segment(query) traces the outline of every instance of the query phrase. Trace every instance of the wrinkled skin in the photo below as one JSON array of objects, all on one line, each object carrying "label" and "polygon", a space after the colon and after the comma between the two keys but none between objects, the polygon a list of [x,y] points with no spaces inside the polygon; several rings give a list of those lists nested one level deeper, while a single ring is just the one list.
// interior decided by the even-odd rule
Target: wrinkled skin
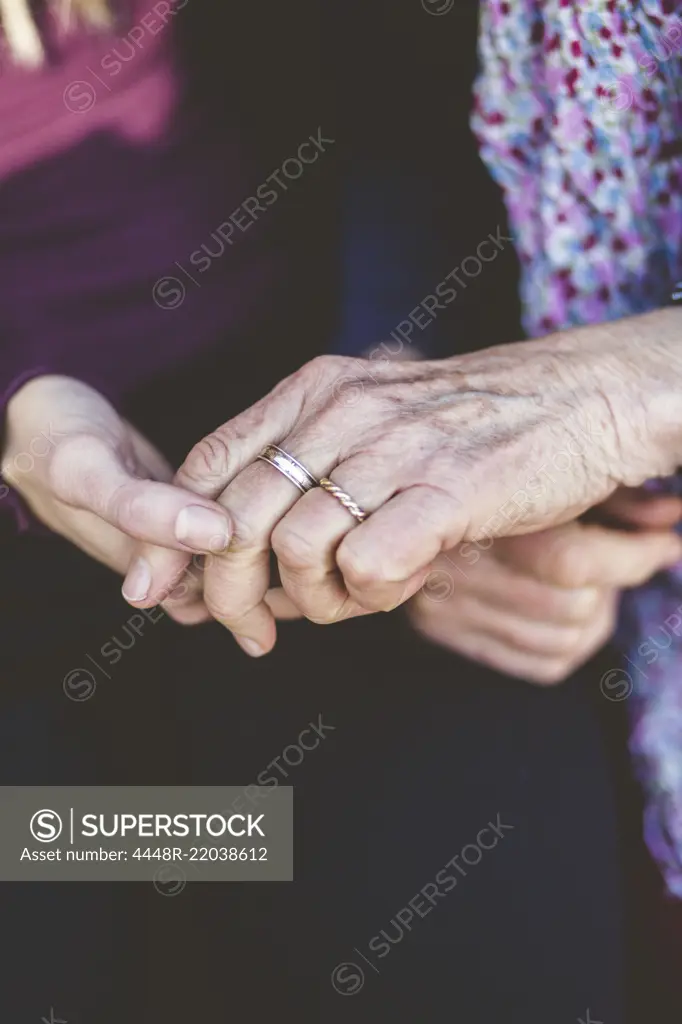
[{"label": "wrinkled skin", "polygon": [[[193,448],[174,479],[181,486],[220,503],[228,512],[233,537],[228,551],[207,561],[204,596],[211,614],[226,625],[251,655],[269,651],[275,642],[274,595],[268,596],[270,547],[275,551],[286,596],[302,614],[319,623],[330,623],[356,614],[392,609],[418,592],[433,561],[443,552],[488,538],[538,531],[570,521],[610,497],[619,485],[637,486],[650,476],[673,472],[678,452],[663,446],[651,424],[648,401],[666,388],[653,371],[634,365],[619,333],[587,329],[538,341],[513,344],[447,360],[382,364],[339,357],[315,358],[250,409],[216,429]],[[300,460],[317,477],[328,475],[372,515],[359,525],[335,499],[317,487],[303,496],[275,469],[255,459],[266,443],[276,443]],[[188,557],[141,547],[136,557],[153,566],[153,582],[141,606],[154,604],[181,575]]]}]

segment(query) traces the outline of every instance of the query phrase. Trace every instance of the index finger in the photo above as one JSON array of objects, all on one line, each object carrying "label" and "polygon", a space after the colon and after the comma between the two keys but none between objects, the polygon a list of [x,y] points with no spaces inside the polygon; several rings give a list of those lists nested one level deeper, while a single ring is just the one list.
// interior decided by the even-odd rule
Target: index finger
[{"label": "index finger", "polygon": [[[267,444],[277,443],[288,434],[300,412],[305,391],[295,373],[257,403],[208,434],[193,446],[174,478],[174,485],[208,499],[217,499],[225,489],[258,455]],[[124,582],[124,597],[139,607],[150,607],[163,600],[174,588],[190,558],[181,552],[168,550],[152,544],[140,544],[136,549],[132,567],[143,567],[146,583],[144,591],[136,590],[134,579]],[[216,552],[220,548],[209,545],[203,550]]]},{"label": "index finger", "polygon": [[[233,527],[232,541],[228,550],[214,558],[205,573],[204,596],[207,606],[216,619],[232,631],[237,641],[249,654],[257,656],[268,652],[274,645],[276,638],[275,619],[265,599],[270,583],[270,558],[272,532],[280,521],[303,495],[296,485],[272,465],[257,461],[239,473],[217,500],[228,510]],[[322,432],[314,440],[305,436],[283,440],[284,450],[302,463],[315,478],[324,475],[335,462],[338,450],[338,440],[332,433]]]}]

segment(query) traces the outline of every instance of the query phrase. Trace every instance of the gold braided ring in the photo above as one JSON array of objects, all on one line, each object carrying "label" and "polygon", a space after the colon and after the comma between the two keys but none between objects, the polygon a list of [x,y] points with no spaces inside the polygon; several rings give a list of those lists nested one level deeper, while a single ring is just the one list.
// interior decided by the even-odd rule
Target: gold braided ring
[{"label": "gold braided ring", "polygon": [[322,477],[319,481],[319,485],[328,493],[335,497],[341,504],[358,522],[362,522],[370,515],[364,510],[354,501],[350,495],[335,484],[327,477]]}]

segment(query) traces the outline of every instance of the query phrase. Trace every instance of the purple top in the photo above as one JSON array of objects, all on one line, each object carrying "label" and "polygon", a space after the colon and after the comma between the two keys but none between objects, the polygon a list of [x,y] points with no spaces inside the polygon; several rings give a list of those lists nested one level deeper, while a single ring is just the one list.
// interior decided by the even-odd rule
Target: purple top
[{"label": "purple top", "polygon": [[165,4],[142,0],[134,4],[132,27],[120,37],[77,29],[65,34],[53,20],[45,29],[50,61],[36,71],[6,62],[0,80],[0,325],[0,415],[10,395],[30,377],[44,372],[71,375],[91,384],[116,403],[133,387],[212,345],[249,318],[274,280],[276,262],[259,243],[258,212],[246,213],[241,205],[258,183],[237,138],[226,140],[203,114],[184,102],[184,78],[174,54],[173,31],[181,28],[183,0]]}]

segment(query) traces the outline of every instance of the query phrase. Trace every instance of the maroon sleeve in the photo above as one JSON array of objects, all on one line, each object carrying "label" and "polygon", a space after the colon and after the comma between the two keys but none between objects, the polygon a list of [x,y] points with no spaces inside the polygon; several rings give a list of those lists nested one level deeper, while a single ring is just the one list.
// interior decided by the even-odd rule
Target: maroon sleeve
[{"label": "maroon sleeve", "polygon": [[[39,529],[40,525],[18,492],[8,484],[0,472],[0,515],[4,517],[9,515],[14,517],[19,532],[25,532],[31,529]],[[15,393],[25,384],[37,377],[51,372],[47,367],[38,366],[22,372],[9,381],[0,395],[0,453],[4,448],[6,411],[8,403]]]}]

